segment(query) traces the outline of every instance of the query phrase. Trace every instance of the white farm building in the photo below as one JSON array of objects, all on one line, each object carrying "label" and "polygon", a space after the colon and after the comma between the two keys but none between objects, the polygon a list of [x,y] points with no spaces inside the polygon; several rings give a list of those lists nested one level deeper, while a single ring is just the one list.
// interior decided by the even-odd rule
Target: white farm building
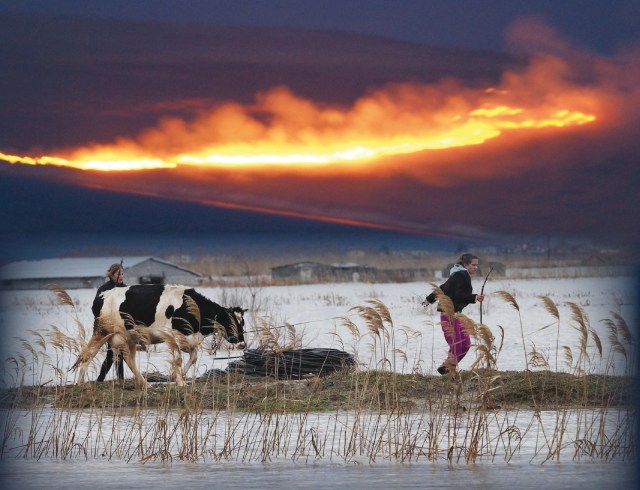
[{"label": "white farm building", "polygon": [[91,288],[96,288],[106,281],[106,271],[113,264],[122,262],[125,273],[125,281],[126,285],[141,284],[173,284],[196,285],[201,277],[198,273],[161,259],[149,256],[134,256],[130,257],[70,258],[50,259],[13,262],[0,267],[0,289],[46,289],[49,284],[56,284],[66,289]]}]

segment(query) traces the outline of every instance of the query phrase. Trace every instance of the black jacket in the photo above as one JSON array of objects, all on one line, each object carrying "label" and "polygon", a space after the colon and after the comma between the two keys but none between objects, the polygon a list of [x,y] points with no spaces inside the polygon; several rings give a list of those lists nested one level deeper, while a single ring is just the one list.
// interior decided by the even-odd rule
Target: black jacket
[{"label": "black jacket", "polygon": [[[475,303],[477,295],[472,293],[472,287],[470,274],[467,270],[464,270],[453,273],[440,287],[445,294],[452,300],[455,312],[461,312],[463,308],[472,303]],[[431,304],[437,301],[437,298],[435,292],[430,293],[425,300]]]}]

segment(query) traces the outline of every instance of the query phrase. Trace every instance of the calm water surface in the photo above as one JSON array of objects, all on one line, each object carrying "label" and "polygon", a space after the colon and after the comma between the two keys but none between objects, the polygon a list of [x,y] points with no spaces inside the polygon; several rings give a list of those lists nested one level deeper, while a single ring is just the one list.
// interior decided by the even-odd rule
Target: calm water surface
[{"label": "calm water surface", "polygon": [[342,488],[392,489],[399,488],[450,488],[531,489],[591,489],[638,488],[635,467],[629,463],[505,464],[452,465],[444,464],[382,464],[368,465],[298,464],[288,462],[260,465],[202,463],[144,464],[94,460],[65,462],[6,460],[0,464],[2,488],[38,489],[47,488],[125,488],[148,489],[179,487],[187,489],[208,488],[240,489],[293,488],[323,489]]},{"label": "calm water surface", "polygon": [[[622,427],[629,431],[628,412],[610,411],[602,425],[597,411],[575,411],[567,420],[564,449],[559,463],[546,461],[546,452],[541,444],[543,436],[551,437],[558,422],[558,413],[521,411],[517,415],[506,412],[490,422],[492,446],[484,448],[478,463],[465,463],[463,457],[449,464],[443,454],[433,462],[423,455],[407,465],[397,461],[391,452],[374,452],[372,464],[366,455],[344,457],[333,451],[341,448],[330,445],[335,439],[331,432],[354,422],[352,414],[308,414],[304,416],[279,416],[277,425],[284,425],[290,437],[282,439],[280,451],[266,464],[259,463],[263,438],[258,432],[265,429],[264,418],[229,414],[230,419],[209,420],[214,414],[200,414],[199,421],[209,434],[216,434],[225,441],[229,420],[239,419],[231,425],[240,436],[231,446],[239,449],[226,461],[200,457],[196,463],[179,460],[181,437],[179,431],[169,440],[171,464],[149,459],[146,463],[137,450],[137,438],[143,436],[152,439],[160,434],[153,428],[161,418],[172,431],[182,426],[171,418],[174,412],[162,413],[149,410],[138,416],[102,414],[98,431],[94,412],[72,412],[44,409],[36,413],[27,411],[0,412],[0,433],[3,437],[0,464],[0,488],[38,489],[45,488],[81,489],[122,488],[148,489],[169,488],[222,488],[226,490],[264,488],[352,489],[441,488],[540,489],[603,489],[612,490],[638,488],[638,475],[635,466],[620,455],[607,463],[582,453],[576,460],[573,439],[594,439],[603,429],[607,441],[616,441],[615,434]],[[73,447],[84,445],[88,450],[88,458],[77,449],[64,458],[53,448],[39,453],[38,448],[53,438],[66,437],[64,427],[69,422],[73,430]],[[512,453],[506,452],[497,435],[508,424],[520,427],[517,440],[518,449]],[[472,413],[456,418],[460,434],[456,441],[448,440],[445,430],[439,447],[469,445],[466,423]],[[422,422],[422,427],[407,417],[405,426],[419,435],[434,419],[426,413],[413,415]],[[323,459],[315,459],[307,441],[313,434],[319,442],[328,441]],[[377,425],[360,414],[363,430]],[[32,451],[25,451],[30,433],[33,438]],[[241,448],[256,445],[247,458]],[[209,443],[212,451],[219,440],[214,438]],[[629,439],[621,439],[618,444],[628,444]],[[300,453],[299,441],[307,449]],[[274,434],[266,433],[265,438],[271,440]],[[38,421],[33,431],[32,420]],[[366,437],[375,438],[370,431]],[[200,456],[211,453],[200,451]]]}]

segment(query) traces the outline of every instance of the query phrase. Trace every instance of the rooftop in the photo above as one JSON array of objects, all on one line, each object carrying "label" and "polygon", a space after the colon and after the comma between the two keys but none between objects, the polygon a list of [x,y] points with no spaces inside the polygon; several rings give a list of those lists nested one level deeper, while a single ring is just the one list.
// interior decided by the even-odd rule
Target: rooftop
[{"label": "rooftop", "polygon": [[195,274],[194,272],[174,264],[152,256],[130,256],[126,257],[106,257],[84,258],[64,258],[46,259],[34,261],[19,261],[10,263],[0,267],[0,279],[36,279],[59,278],[92,277],[104,277],[108,268],[113,264],[122,262],[125,270],[148,260],[163,263],[182,270],[191,274]]}]

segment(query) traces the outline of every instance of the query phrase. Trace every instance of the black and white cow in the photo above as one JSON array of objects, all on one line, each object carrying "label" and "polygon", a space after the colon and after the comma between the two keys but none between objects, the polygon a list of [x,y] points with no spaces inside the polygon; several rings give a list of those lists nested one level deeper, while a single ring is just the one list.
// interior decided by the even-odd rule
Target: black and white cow
[{"label": "black and white cow", "polygon": [[178,350],[189,353],[190,357],[183,370],[181,366],[182,357],[174,359],[174,372],[176,380],[180,386],[184,384],[184,375],[197,359],[197,349],[206,336],[219,332],[230,343],[243,347],[244,339],[244,314],[246,310],[239,307],[225,308],[208,299],[193,289],[182,286],[148,285],[136,285],[114,288],[103,292],[100,296],[102,303],[99,307],[99,314],[95,319],[93,336],[78,358],[72,369],[81,368],[78,381],[82,382],[88,365],[104,343],[108,342],[113,350],[121,356],[131,369],[137,381],[144,385],[146,381],[138,370],[135,359],[136,346],[168,342],[172,351]]}]

